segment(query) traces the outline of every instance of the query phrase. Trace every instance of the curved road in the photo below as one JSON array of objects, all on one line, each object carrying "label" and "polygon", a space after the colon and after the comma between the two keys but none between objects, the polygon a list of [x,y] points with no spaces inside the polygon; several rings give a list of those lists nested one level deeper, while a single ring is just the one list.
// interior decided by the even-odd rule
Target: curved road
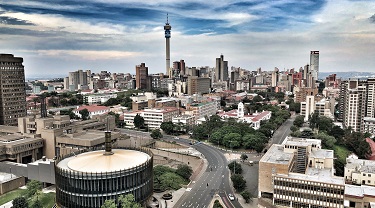
[{"label": "curved road", "polygon": [[[197,143],[192,145],[197,151],[201,152],[207,161],[208,164],[206,170],[201,170],[204,171],[196,181],[192,181],[187,188],[187,190],[177,202],[174,206],[176,208],[184,207],[189,208],[208,208],[209,205],[214,195],[217,193],[228,208],[243,208],[237,200],[229,201],[228,194],[230,193],[234,196],[232,187],[229,182],[229,169],[227,168],[228,162],[221,150],[215,148],[202,143]],[[139,132],[127,129],[118,129],[123,133],[133,136],[148,138],[150,137],[148,132]],[[177,141],[174,136],[164,135],[163,140],[175,141],[187,145],[191,142],[191,140],[179,138]]]},{"label": "curved road", "polygon": [[[230,201],[227,196],[230,192],[234,195],[231,187],[229,183],[229,170],[227,167],[227,161],[221,151],[213,147],[206,145],[202,143],[198,143],[193,145],[197,151],[201,152],[204,156],[208,163],[208,165],[204,173],[199,177],[197,181],[193,181],[188,187],[187,190],[175,205],[175,208],[183,207],[196,208],[206,208],[210,203],[213,197],[216,193],[220,196],[227,207],[232,208],[237,207],[235,208],[243,207],[236,201]],[[177,142],[182,143],[186,143],[190,142],[189,140],[181,139]]]}]

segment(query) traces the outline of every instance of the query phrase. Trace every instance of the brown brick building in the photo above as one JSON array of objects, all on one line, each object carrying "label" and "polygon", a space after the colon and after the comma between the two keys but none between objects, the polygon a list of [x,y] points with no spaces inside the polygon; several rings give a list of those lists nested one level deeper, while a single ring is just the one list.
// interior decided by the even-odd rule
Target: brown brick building
[{"label": "brown brick building", "polygon": [[15,57],[11,54],[0,54],[0,125],[16,126],[18,121],[17,118],[26,116],[26,103],[25,82],[25,78],[23,62],[23,58]]}]

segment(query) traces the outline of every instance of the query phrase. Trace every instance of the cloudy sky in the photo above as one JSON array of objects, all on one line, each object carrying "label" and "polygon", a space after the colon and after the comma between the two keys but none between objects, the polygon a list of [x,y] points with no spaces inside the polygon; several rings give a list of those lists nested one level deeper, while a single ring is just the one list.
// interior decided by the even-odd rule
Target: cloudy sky
[{"label": "cloudy sky", "polygon": [[273,70],[274,66],[281,69],[298,68],[308,63],[310,50],[320,50],[320,71],[328,72],[349,71],[375,71],[375,1],[371,0],[217,0],[89,0],[56,0],[52,1],[40,0],[0,0],[0,53],[10,53],[23,57],[27,76],[50,75],[67,75],[69,71],[81,69],[90,69],[94,72],[105,70],[113,72],[126,72],[135,73],[135,65],[145,62],[151,73],[165,72],[165,41],[163,27],[166,21],[166,14],[169,13],[169,20],[172,27],[171,50],[171,62],[184,59],[187,66],[215,66],[215,58],[223,54],[229,65],[254,70],[259,67],[265,70]]}]

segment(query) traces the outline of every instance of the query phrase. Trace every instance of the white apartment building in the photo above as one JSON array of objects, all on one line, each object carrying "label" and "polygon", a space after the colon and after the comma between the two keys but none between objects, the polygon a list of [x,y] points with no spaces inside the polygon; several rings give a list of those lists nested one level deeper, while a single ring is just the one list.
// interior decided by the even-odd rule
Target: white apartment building
[{"label": "white apartment building", "polygon": [[188,105],[187,105],[186,109],[185,114],[189,115],[193,115],[195,117],[195,121],[196,121],[200,118],[202,118],[206,116],[210,117],[212,115],[216,114],[217,110],[217,105],[216,101],[212,102],[209,102],[195,103]]},{"label": "white apartment building", "polygon": [[178,108],[170,108],[158,109],[154,108],[152,109],[146,109],[142,111],[124,113],[124,121],[127,126],[131,126],[134,127],[134,117],[138,114],[144,118],[145,125],[152,129],[159,128],[162,122],[167,122],[172,121],[172,118],[179,116],[179,112]]},{"label": "white apartment building", "polygon": [[346,160],[346,164],[344,170],[344,175],[346,182],[350,184],[375,186],[375,161],[370,160],[358,159],[357,155],[352,154],[351,153]]},{"label": "white apartment building", "polygon": [[314,96],[306,96],[306,102],[301,102],[300,113],[301,115],[305,116],[305,121],[307,121],[308,120],[310,115],[315,112],[319,114],[319,116],[324,116],[330,118],[334,118],[335,101],[332,97],[330,100],[324,99],[323,99],[319,101],[315,101]]},{"label": "white apartment building", "polygon": [[172,123],[177,124],[182,124],[189,128],[190,130],[195,124],[195,117],[191,115],[180,115],[180,116],[172,118]]},{"label": "white apartment building", "polygon": [[85,96],[85,99],[87,99],[88,104],[92,105],[93,104],[101,104],[106,102],[110,99],[113,98],[117,98],[117,94],[115,93],[110,93],[108,94],[89,94]]},{"label": "white apartment building", "polygon": [[364,128],[364,132],[368,132],[369,133],[373,136],[375,136],[375,118],[368,117],[364,117],[363,122]]}]

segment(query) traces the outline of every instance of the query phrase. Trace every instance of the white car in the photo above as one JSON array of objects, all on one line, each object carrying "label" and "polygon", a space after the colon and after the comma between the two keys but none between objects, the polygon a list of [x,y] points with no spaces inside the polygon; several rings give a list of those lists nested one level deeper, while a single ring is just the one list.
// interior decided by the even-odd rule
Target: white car
[{"label": "white car", "polygon": [[228,198],[232,201],[236,200],[235,199],[233,195],[232,194],[228,194]]}]

